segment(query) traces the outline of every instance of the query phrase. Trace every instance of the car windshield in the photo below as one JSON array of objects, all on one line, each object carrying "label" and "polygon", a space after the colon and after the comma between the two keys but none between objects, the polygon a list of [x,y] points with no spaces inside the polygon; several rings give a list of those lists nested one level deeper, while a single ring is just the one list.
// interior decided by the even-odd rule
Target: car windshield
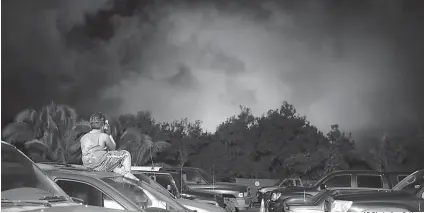
[{"label": "car windshield", "polygon": [[331,191],[328,190],[323,190],[321,191],[314,196],[312,197],[311,201],[312,203],[316,203],[327,194]]},{"label": "car windshield", "polygon": [[[108,177],[110,178],[102,178],[103,181],[110,185],[135,203],[142,209],[153,207],[157,206],[152,206],[154,201],[150,200],[149,197],[153,196],[157,201],[162,202],[166,204],[166,209],[172,211],[187,211],[187,209],[176,201],[170,197],[163,194],[157,191],[149,184],[143,181],[134,181],[124,177],[112,177],[114,178]],[[147,196],[150,194],[152,196]]]},{"label": "car windshield", "polygon": [[322,185],[322,183],[328,176],[329,175],[324,175],[323,177],[318,180],[309,187],[313,188],[318,187],[321,183]]},{"label": "car windshield", "polygon": [[286,179],[281,179],[275,183],[274,186],[280,186],[280,184]]},{"label": "car windshield", "polygon": [[[148,182],[152,185],[152,186],[162,193],[168,196],[179,198],[180,196],[179,192],[176,186],[176,184],[173,178],[170,174],[166,174],[160,173],[159,174],[155,173],[146,173],[146,175],[150,176],[155,178],[155,181]],[[170,187],[169,191],[168,188],[168,187]]]},{"label": "car windshield", "polygon": [[182,193],[188,190],[188,188],[184,181],[183,179],[182,181],[182,176],[178,173],[171,173],[172,176],[176,183],[176,185],[179,191],[180,192]]},{"label": "car windshield", "polygon": [[14,147],[10,145],[2,143],[1,150],[1,198],[11,200],[22,200],[27,196],[28,200],[41,199],[45,199],[54,196],[59,196],[64,197],[61,199],[70,200],[69,196],[45,174],[28,158],[24,154]]},{"label": "car windshield", "polygon": [[203,179],[209,183],[213,183],[214,181],[213,182],[213,177],[209,174],[203,170],[201,169],[197,169],[197,170],[202,177]]},{"label": "car windshield", "polygon": [[[171,184],[171,189],[173,185],[174,187],[172,188],[175,188],[174,184],[171,182],[173,181],[165,181],[169,178],[166,178],[167,175],[163,174],[145,173],[146,174],[139,173],[135,173],[134,175],[141,180],[145,181],[146,182],[152,186],[155,189],[164,195],[172,198],[179,197],[179,193],[174,194],[169,191],[165,188],[168,184]],[[155,180],[152,179],[152,177],[155,177]]]},{"label": "car windshield", "polygon": [[392,190],[397,191],[401,191],[413,193],[417,193],[423,187],[424,181],[424,170],[420,170],[411,174],[405,178],[393,187]]}]

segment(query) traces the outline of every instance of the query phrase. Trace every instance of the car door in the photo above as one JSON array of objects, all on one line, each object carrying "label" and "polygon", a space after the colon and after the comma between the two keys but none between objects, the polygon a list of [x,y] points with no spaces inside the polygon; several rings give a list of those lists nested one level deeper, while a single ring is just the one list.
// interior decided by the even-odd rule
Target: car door
[{"label": "car door", "polygon": [[89,183],[77,180],[65,179],[56,179],[55,181],[69,196],[77,198],[83,200],[85,205],[89,205],[102,207],[106,208],[122,210],[126,210],[126,208],[113,199],[108,195],[101,190]]}]

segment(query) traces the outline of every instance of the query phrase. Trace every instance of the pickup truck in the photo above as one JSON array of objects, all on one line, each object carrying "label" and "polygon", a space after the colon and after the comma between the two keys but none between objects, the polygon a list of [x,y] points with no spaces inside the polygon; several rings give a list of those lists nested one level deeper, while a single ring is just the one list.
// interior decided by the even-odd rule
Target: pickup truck
[{"label": "pickup truck", "polygon": [[340,171],[337,171],[330,173],[323,177],[310,187],[296,187],[280,188],[265,194],[266,207],[268,208],[268,211],[276,211],[280,212],[285,210],[284,207],[287,206],[288,198],[297,198],[293,200],[303,200],[306,202],[321,191],[326,189],[331,190],[353,191],[376,190],[386,190],[390,189],[402,178],[410,173],[385,173],[369,170],[344,170]]},{"label": "pickup truck", "polygon": [[355,192],[342,194],[336,194],[332,196],[333,200],[331,207],[331,211],[354,212],[420,212],[424,211],[424,170],[418,170],[407,177],[400,182],[390,190],[382,191]]}]

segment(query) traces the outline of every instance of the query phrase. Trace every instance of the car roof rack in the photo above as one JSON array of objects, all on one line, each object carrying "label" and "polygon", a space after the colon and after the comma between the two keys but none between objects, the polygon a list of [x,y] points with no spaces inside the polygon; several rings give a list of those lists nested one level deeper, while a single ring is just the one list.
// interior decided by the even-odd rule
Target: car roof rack
[{"label": "car roof rack", "polygon": [[154,171],[156,172],[163,171],[163,168],[161,167],[144,166],[143,166],[132,166],[131,169],[133,171]]},{"label": "car roof rack", "polygon": [[58,168],[70,170],[87,171],[95,171],[87,167],[82,165],[72,164],[63,163],[51,162],[40,162],[36,164],[43,164],[52,166],[54,168]]}]

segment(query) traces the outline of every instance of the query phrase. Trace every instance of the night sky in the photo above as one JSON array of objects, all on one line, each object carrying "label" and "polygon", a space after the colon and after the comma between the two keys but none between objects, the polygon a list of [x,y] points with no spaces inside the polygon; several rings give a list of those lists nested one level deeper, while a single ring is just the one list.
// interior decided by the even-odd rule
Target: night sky
[{"label": "night sky", "polygon": [[38,108],[51,102],[62,103],[75,107],[80,114],[86,116],[95,111],[100,111],[113,115],[149,110],[158,121],[169,121],[186,117],[190,120],[202,120],[207,131],[213,131],[218,124],[239,111],[239,105],[250,107],[255,115],[259,115],[271,109],[277,109],[284,100],[292,104],[314,124],[324,131],[329,130],[330,124],[339,123],[342,128],[353,132],[371,128],[385,128],[403,125],[407,122],[424,122],[424,0],[372,0],[322,0],[264,1],[242,0],[187,1],[179,0],[146,1],[102,0],[79,1],[67,0],[2,0],[2,125],[11,121],[16,113],[28,107]]}]

